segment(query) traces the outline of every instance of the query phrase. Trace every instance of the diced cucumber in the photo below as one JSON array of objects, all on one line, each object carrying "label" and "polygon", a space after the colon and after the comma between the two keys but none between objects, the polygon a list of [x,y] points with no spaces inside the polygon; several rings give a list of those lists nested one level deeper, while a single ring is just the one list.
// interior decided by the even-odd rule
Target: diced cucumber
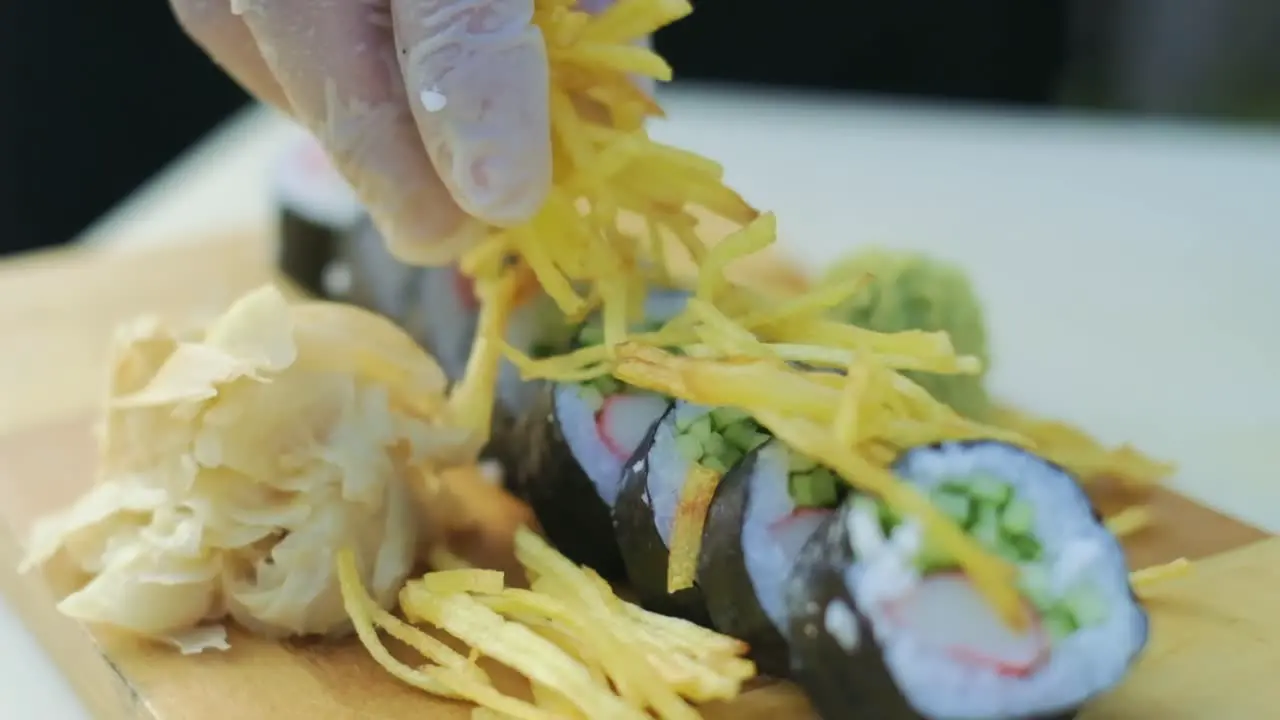
[{"label": "diced cucumber", "polygon": [[1017,499],[1013,499],[1001,510],[1001,523],[1005,532],[1011,535],[1030,535],[1034,527],[1035,515],[1034,508],[1027,502]]},{"label": "diced cucumber", "polygon": [[837,479],[828,471],[823,468],[815,468],[814,471],[790,474],[788,478],[788,487],[793,501],[797,506],[806,507],[832,507],[838,502],[838,496]]},{"label": "diced cucumber", "polygon": [[937,508],[960,525],[967,528],[972,525],[976,515],[974,503],[969,496],[941,488],[937,488],[931,495],[931,499]]},{"label": "diced cucumber", "polygon": [[1023,559],[1019,550],[1016,546],[1006,541],[1007,542],[1001,542],[993,549],[996,555],[1012,563],[1020,563]]},{"label": "diced cucumber", "polygon": [[840,492],[842,481],[829,469],[821,468],[820,473],[813,476],[816,487],[821,488],[821,496],[816,507],[835,507],[842,497]]},{"label": "diced cucumber", "polygon": [[1089,585],[1076,587],[1061,600],[1061,607],[1073,617],[1077,627],[1088,627],[1102,623],[1107,618],[1109,609],[1101,595]]},{"label": "diced cucumber", "polygon": [[732,469],[741,461],[745,454],[737,448],[731,445],[726,445],[724,450],[718,455],[727,469]]},{"label": "diced cucumber", "polygon": [[1020,588],[1026,599],[1043,612],[1047,611],[1054,603],[1052,591],[1052,581],[1048,569],[1041,565],[1026,565],[1021,568],[1019,582]]},{"label": "diced cucumber", "polygon": [[1043,551],[1043,547],[1037,539],[1029,535],[1013,535],[1011,536],[1006,536],[1008,545],[1016,552],[1016,559],[1022,562],[1032,562],[1037,561],[1042,557]]},{"label": "diced cucumber", "polygon": [[744,411],[733,407],[718,407],[710,412],[710,417],[713,424],[716,428],[724,429],[741,421],[750,419],[750,415]]},{"label": "diced cucumber", "polygon": [[587,383],[577,386],[577,395],[582,402],[594,412],[597,412],[603,408],[604,400],[603,396],[593,384]]},{"label": "diced cucumber", "polygon": [[700,415],[688,423],[684,433],[703,441],[714,433],[710,418],[706,415]]},{"label": "diced cucumber", "polygon": [[975,498],[999,506],[1006,504],[1012,497],[1013,491],[1009,484],[993,476],[985,474],[975,474],[967,479],[969,491]]},{"label": "diced cucumber", "polygon": [[722,435],[713,432],[701,439],[705,456],[709,456],[722,457],[726,454],[730,447],[726,442]]},{"label": "diced cucumber", "polygon": [[795,450],[788,450],[788,468],[792,473],[810,471],[817,466],[817,462],[805,454]]},{"label": "diced cucumber", "polygon": [[1079,629],[1070,613],[1061,608],[1054,608],[1045,613],[1042,619],[1042,624],[1046,632],[1054,643],[1061,641]]},{"label": "diced cucumber", "polygon": [[1001,543],[1001,537],[998,510],[994,505],[977,504],[976,517],[971,527],[967,528],[977,541],[988,549],[997,550]]},{"label": "diced cucumber", "polygon": [[789,494],[794,504],[799,507],[813,507],[817,505],[816,488],[809,475],[790,475],[787,482]]},{"label": "diced cucumber", "polygon": [[687,462],[695,463],[701,460],[704,454],[702,443],[695,437],[689,434],[684,434],[676,436],[676,445],[679,453]]},{"label": "diced cucumber", "polygon": [[729,467],[720,457],[707,455],[698,463],[702,466],[717,473],[722,474],[728,472]]},{"label": "diced cucumber", "polygon": [[741,422],[727,426],[721,429],[721,433],[726,441],[745,452],[751,451],[755,446],[754,442],[758,434],[751,423]]}]

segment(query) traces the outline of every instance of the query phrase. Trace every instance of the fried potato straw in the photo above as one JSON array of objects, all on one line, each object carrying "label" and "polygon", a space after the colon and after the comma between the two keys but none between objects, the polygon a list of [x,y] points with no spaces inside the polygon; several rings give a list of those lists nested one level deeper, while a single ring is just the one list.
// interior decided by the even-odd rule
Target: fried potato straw
[{"label": "fried potato straw", "polygon": [[[438,639],[380,609],[361,587],[354,554],[343,552],[338,561],[344,603],[360,639],[376,661],[402,681],[436,695],[468,700],[498,717],[537,720],[567,717],[637,719],[656,717],[689,720],[700,717],[692,703],[734,698],[756,670],[744,657],[746,644],[680,620],[655,615],[617,597],[605,581],[568,561],[534,533],[522,527],[515,536],[516,556],[532,580],[532,590],[505,587],[502,573],[493,570],[457,569],[435,572],[408,583],[400,594],[400,608],[410,622],[428,625],[461,640],[474,650],[467,657]],[[477,659],[483,656],[516,670],[531,682],[533,702],[501,693]],[[414,669],[392,655],[378,635],[379,629],[414,650],[429,664]]]}]

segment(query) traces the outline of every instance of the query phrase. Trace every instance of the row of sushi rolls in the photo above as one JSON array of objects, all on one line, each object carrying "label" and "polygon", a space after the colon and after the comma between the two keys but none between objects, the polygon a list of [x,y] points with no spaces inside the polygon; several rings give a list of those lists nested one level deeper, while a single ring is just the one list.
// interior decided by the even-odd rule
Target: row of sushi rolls
[{"label": "row of sushi rolls", "polygon": [[[1124,553],[1069,473],[1028,451],[997,441],[951,442],[906,450],[892,466],[898,477],[923,491],[983,547],[1016,563],[1030,624],[1016,631],[998,617],[948,553],[930,546],[916,523],[902,520],[874,497],[857,492],[832,472],[773,437],[747,414],[733,408],[701,406],[643,391],[608,376],[584,382],[526,382],[508,365],[500,378],[492,455],[503,462],[507,487],[531,505],[546,535],[568,557],[635,591],[642,605],[709,626],[748,642],[761,673],[800,682],[824,718],[1067,718],[1122,679],[1146,643],[1149,620],[1131,589]],[[848,261],[842,272],[871,271],[877,280],[860,298],[838,309],[844,319],[879,331],[948,330],[958,351],[988,359],[980,306],[965,277],[951,265],[923,257],[875,250]],[[461,376],[476,328],[478,306],[463,276],[448,267],[422,270],[414,284],[418,307],[432,307],[431,318],[413,329],[454,379]],[[667,593],[668,551],[682,487],[695,464],[722,475],[706,519],[693,587]],[[604,336],[596,319],[568,328],[550,300],[537,295],[519,308],[508,325],[507,342],[536,357],[601,342]],[[967,417],[980,417],[989,404],[979,376],[920,376],[916,380]],[[682,310],[687,294],[676,288],[654,290],[646,300],[646,324],[655,327]]]}]

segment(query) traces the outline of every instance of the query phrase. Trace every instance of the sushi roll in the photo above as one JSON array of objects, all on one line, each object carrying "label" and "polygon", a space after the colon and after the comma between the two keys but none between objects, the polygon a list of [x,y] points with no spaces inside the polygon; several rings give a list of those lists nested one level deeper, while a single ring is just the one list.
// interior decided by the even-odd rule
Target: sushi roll
[{"label": "sushi roll", "polygon": [[959,719],[1072,718],[1086,702],[1120,683],[1146,644],[1149,619],[1130,588],[1124,555],[1118,541],[1105,529],[1080,488],[1063,470],[1021,449],[992,440],[934,445],[908,451],[894,467],[900,477],[926,493],[985,547],[1017,563],[1021,593],[1031,621],[1023,631],[1005,625],[947,554],[924,543],[918,524],[898,519],[870,497],[851,497],[806,544],[788,582],[792,671],[824,718],[832,719],[856,714],[888,720],[903,718]]},{"label": "sushi roll", "polygon": [[642,604],[657,612],[678,616],[706,625],[711,624],[703,594],[697,585],[668,594],[668,564],[673,532],[681,505],[682,493],[696,465],[723,475],[735,468],[749,454],[770,438],[747,413],[733,408],[712,408],[684,402],[678,402],[654,427],[651,437],[624,470],[621,490],[614,512],[615,533],[630,583]]},{"label": "sushi roll", "polygon": [[849,494],[848,484],[812,459],[774,439],[751,453],[722,479],[713,498],[705,527],[697,574],[698,584],[705,589],[709,617],[715,629],[748,642],[752,657],[762,673],[776,677],[789,676],[788,616],[786,605],[787,579],[807,541]]},{"label": "sushi roll", "polygon": [[[651,434],[652,428],[671,406],[667,398],[620,383],[609,375],[580,383],[553,383],[536,394],[523,424],[513,434],[522,447],[514,467],[514,491],[530,504],[549,539],[574,561],[592,568],[608,580],[623,579],[624,568],[614,535],[612,512],[620,493],[623,468]],[[661,291],[650,294],[645,307],[646,325],[657,325],[682,311],[687,294]],[[597,318],[580,327],[570,348],[599,344],[604,338]]]}]

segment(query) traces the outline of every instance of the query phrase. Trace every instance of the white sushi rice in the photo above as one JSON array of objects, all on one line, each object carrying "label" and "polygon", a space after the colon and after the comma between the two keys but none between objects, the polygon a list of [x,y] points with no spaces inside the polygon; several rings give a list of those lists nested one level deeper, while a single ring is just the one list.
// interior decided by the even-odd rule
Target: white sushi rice
[{"label": "white sushi rice", "polygon": [[915,450],[898,473],[923,490],[972,473],[986,473],[1008,482],[1018,497],[1030,503],[1035,511],[1034,533],[1043,547],[1044,557],[1057,583],[1088,577],[1109,613],[1101,623],[1080,629],[1054,644],[1047,662],[1027,677],[1006,676],[989,667],[963,664],[893,623],[883,621],[873,609],[887,579],[880,576],[887,553],[848,568],[845,580],[859,606],[868,616],[886,663],[905,697],[921,715],[938,720],[1015,718],[1061,711],[1078,705],[1115,685],[1127,672],[1147,633],[1145,616],[1131,596],[1126,561],[1118,541],[1095,520],[1086,498],[1063,472],[1049,471],[1041,462],[1015,449],[995,442],[967,446],[953,443],[934,450]]},{"label": "white sushi rice", "polygon": [[[614,507],[621,489],[623,468],[628,458],[618,458],[601,437],[596,417],[597,405],[583,397],[582,386],[574,384],[559,384],[553,392],[557,419],[564,439],[577,463],[592,482],[598,495],[610,508]],[[641,437],[666,409],[667,401],[659,396],[629,392],[623,401],[629,406],[622,412],[611,412],[609,421],[625,423],[627,428],[618,428],[619,434],[629,438]]]},{"label": "white sushi rice", "polygon": [[654,440],[647,457],[649,469],[646,498],[652,511],[655,527],[664,544],[669,548],[671,535],[682,489],[692,465],[681,453],[677,446],[677,423],[683,424],[708,413],[711,409],[705,406],[682,402],[678,402],[674,408],[656,428]]}]

